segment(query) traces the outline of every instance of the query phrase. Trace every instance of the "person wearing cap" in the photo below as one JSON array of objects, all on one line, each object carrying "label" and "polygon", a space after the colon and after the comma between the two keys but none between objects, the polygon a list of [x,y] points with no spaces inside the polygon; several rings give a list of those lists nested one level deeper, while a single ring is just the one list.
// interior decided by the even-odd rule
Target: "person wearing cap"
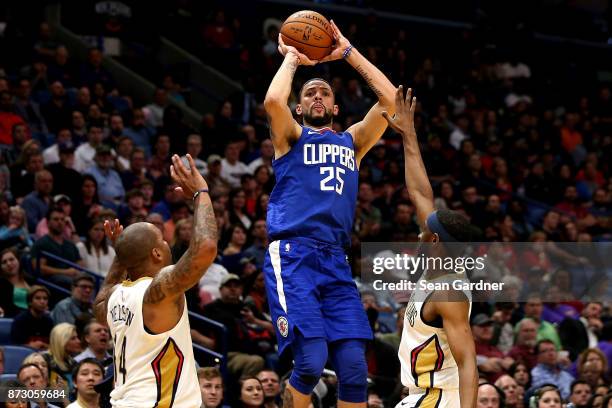
[{"label": "person wearing cap", "polygon": [[113,168],[114,162],[112,149],[106,145],[100,145],[96,147],[95,160],[95,165],[88,168],[85,173],[93,176],[96,180],[98,184],[98,192],[100,200],[113,202],[117,203],[121,201],[125,195],[125,190],[119,174]]},{"label": "person wearing cap", "polygon": [[[436,395],[438,407],[475,407],[478,388],[478,377],[476,349],[471,333],[469,319],[471,308],[471,293],[463,291],[418,290],[413,292],[407,308],[399,351],[402,384],[409,388],[409,394],[396,407],[408,404],[419,404],[428,394]],[[457,212],[446,210],[435,211],[433,191],[421,155],[414,122],[414,114],[417,103],[410,88],[405,99],[401,85],[396,91],[395,104],[396,113],[393,118],[386,112],[382,113],[391,128],[402,136],[404,147],[404,160],[406,183],[409,196],[416,210],[416,218],[421,230],[419,241],[430,244],[425,247],[437,256],[445,256],[449,254],[443,243],[473,241],[476,232],[467,219]],[[433,269],[423,272],[419,279],[459,279],[452,273]],[[433,337],[436,343],[435,348],[431,348]],[[442,322],[439,326],[431,322]],[[432,353],[422,352],[429,349]],[[484,314],[484,321],[489,319]]]},{"label": "person wearing cap", "polygon": [[59,143],[57,146],[59,158],[58,162],[48,165],[47,168],[51,173],[55,180],[61,180],[61,182],[55,183],[53,191],[54,194],[64,194],[75,200],[79,197],[82,180],[82,175],[74,169],[75,157],[75,146],[71,140]]},{"label": "person wearing cap", "polygon": [[207,161],[208,173],[207,179],[209,183],[210,187],[216,191],[222,190],[228,192],[231,188],[230,182],[221,174],[222,168],[222,157],[216,154],[213,154],[208,157]]},{"label": "person wearing cap", "polygon": [[91,125],[88,131],[87,142],[80,145],[75,151],[75,162],[74,169],[82,173],[87,169],[94,165],[94,159],[96,155],[96,148],[102,144],[103,138],[103,129],[99,126]]},{"label": "person wearing cap", "polygon": [[51,317],[56,325],[60,323],[67,323],[74,324],[77,316],[83,313],[88,313],[93,314],[92,305],[93,295],[95,291],[95,280],[90,274],[84,273],[80,273],[73,279],[71,296],[64,299],[55,305],[51,313]]},{"label": "person wearing cap", "polygon": [[223,323],[228,330],[228,369],[232,375],[238,378],[242,375],[255,375],[264,367],[263,350],[259,349],[259,344],[250,340],[247,324],[257,327],[261,330],[269,331],[270,339],[272,338],[272,325],[261,316],[255,315],[253,310],[246,308],[242,300],[243,284],[238,276],[230,273],[222,279],[219,287],[220,298],[205,306],[203,315]]},{"label": "person wearing cap", "polygon": [[[73,222],[70,216],[72,209],[72,200],[67,195],[61,194],[53,196],[53,206],[59,208],[64,212],[65,218],[64,229],[63,233],[64,239],[77,242],[79,241],[77,232]],[[38,240],[49,233],[49,230],[46,218],[41,219],[36,228],[35,235]]]},{"label": "person wearing cap", "polygon": [[488,380],[492,382],[496,380],[499,376],[509,369],[514,362],[512,358],[505,356],[496,346],[492,345],[493,335],[493,319],[484,313],[478,313],[472,320],[472,332],[474,337],[477,356],[477,362],[479,370],[486,374]]}]

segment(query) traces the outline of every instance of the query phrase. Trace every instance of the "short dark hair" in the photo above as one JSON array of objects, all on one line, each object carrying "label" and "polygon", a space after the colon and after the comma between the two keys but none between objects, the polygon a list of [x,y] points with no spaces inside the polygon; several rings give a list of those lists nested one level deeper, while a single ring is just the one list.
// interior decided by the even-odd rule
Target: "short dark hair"
[{"label": "short dark hair", "polygon": [[437,218],[447,232],[458,242],[472,242],[478,237],[479,233],[478,229],[470,223],[466,217],[458,212],[444,209],[437,210]]},{"label": "short dark hair", "polygon": [[79,371],[82,366],[86,364],[90,364],[95,365],[101,370],[103,378],[105,373],[105,372],[104,368],[100,362],[94,358],[89,357],[82,360],[77,363],[74,367],[72,371],[72,375],[73,383],[76,384],[76,379]]},{"label": "short dark hair", "polygon": [[536,344],[535,349],[537,353],[540,353],[540,346],[543,344],[551,344],[554,346],[556,351],[556,346],[554,342],[552,340],[546,339],[541,339],[543,340],[539,340]]},{"label": "short dark hair", "polygon": [[591,385],[587,382],[585,380],[577,379],[572,382],[570,388],[570,393],[573,394],[574,390],[575,387],[582,384],[585,385],[589,386],[590,389],[591,387]]},{"label": "short dark hair", "polygon": [[43,378],[44,378],[44,374],[41,368],[37,365],[33,363],[27,363],[21,365],[17,373],[17,378],[19,378],[21,372],[25,369],[31,367],[35,367],[40,373]]},{"label": "short dark hair", "polygon": [[41,292],[41,291],[46,293],[49,298],[50,296],[50,291],[46,287],[38,285],[33,285],[35,286],[31,286],[28,292],[26,300],[27,300],[28,305],[30,305],[34,296],[37,292]]},{"label": "short dark hair", "polygon": [[60,207],[56,206],[51,206],[48,210],[45,217],[48,222],[50,220],[53,213],[56,212],[60,213],[64,215],[66,214],[64,212]]}]

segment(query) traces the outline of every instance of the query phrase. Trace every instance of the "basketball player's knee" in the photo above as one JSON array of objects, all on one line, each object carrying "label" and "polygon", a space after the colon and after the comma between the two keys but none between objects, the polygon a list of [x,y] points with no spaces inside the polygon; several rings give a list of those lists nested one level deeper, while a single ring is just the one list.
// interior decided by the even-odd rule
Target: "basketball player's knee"
[{"label": "basketball player's knee", "polygon": [[340,400],[353,403],[358,403],[365,402],[367,398],[367,365],[365,357],[365,344],[361,341],[350,341],[342,343],[335,347],[335,351],[334,360],[336,373],[338,377],[338,395]]},{"label": "basketball player's knee", "polygon": [[294,365],[294,369],[289,381],[294,388],[301,393],[307,395],[311,393],[318,382],[321,374],[327,361],[327,350],[324,343],[320,347],[316,347],[316,351],[310,348],[308,354],[304,355],[300,359],[296,359]]}]

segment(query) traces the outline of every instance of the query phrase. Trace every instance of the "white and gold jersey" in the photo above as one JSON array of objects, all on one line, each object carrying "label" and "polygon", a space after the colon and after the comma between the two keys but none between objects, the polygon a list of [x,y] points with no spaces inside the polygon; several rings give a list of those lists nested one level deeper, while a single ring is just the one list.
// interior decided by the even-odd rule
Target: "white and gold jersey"
[{"label": "white and gold jersey", "polygon": [[[451,352],[446,333],[442,326],[442,319],[431,322],[425,322],[422,315],[423,307],[432,293],[437,289],[431,288],[425,289],[421,282],[425,279],[421,278],[417,283],[417,289],[413,292],[405,312],[402,336],[398,353],[401,364],[401,380],[403,385],[409,388],[409,396],[403,402],[402,406],[425,407],[459,406],[458,394],[459,384],[459,378],[457,364]],[[438,286],[446,282],[452,286],[452,282],[459,279],[464,280],[464,275],[450,274],[427,282]],[[463,291],[469,299],[471,309],[471,293]]]},{"label": "white and gold jersey", "polygon": [[152,334],[145,329],[142,310],[144,295],[152,280],[148,277],[139,279],[133,282],[127,281],[117,287],[109,298],[107,318],[114,344],[115,388],[110,394],[112,407],[198,408],[201,404],[201,397],[192,346],[186,303],[181,318],[174,328],[162,334]]}]

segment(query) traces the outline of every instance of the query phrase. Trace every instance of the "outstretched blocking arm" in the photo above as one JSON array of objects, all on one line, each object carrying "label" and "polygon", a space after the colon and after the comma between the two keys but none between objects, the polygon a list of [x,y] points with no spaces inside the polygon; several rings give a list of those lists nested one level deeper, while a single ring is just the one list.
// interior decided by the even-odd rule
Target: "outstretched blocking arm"
[{"label": "outstretched blocking arm", "polygon": [[291,146],[299,137],[301,133],[300,125],[294,119],[292,113],[288,105],[288,99],[290,95],[293,80],[296,70],[300,64],[307,65],[315,65],[306,56],[300,53],[293,47],[287,46],[283,43],[282,38],[279,33],[279,52],[285,57],[279,69],[275,75],[269,87],[264,101],[264,105],[270,126],[271,139],[274,146],[276,158],[278,158],[285,154],[290,150]]},{"label": "outstretched blocking arm", "polygon": [[459,373],[459,391],[461,408],[474,408],[476,404],[478,381],[478,375],[476,363],[476,356],[475,347],[469,321],[469,303],[466,299],[465,301],[447,301],[435,302],[436,312],[442,317],[443,323],[443,327],[446,333],[452,355],[457,364]]},{"label": "outstretched blocking arm", "polygon": [[[194,204],[194,217],[192,237],[188,249],[175,265],[164,268],[156,275],[145,293],[143,301],[146,325],[149,329],[157,333],[168,330],[173,327],[182,312],[184,305],[184,292],[198,283],[202,276],[215,259],[217,252],[217,226],[211,201],[207,192],[202,192],[197,195]],[[198,171],[192,157],[187,155],[190,168],[189,171],[176,154],[172,157],[171,176],[187,198],[191,199],[197,191],[207,190],[208,186]]]},{"label": "outstretched blocking arm", "polygon": [[405,172],[405,176],[408,192],[411,200],[416,209],[416,213],[418,221],[422,229],[426,224],[426,219],[434,210],[434,198],[433,193],[421,155],[418,141],[414,124],[414,112],[416,104],[416,97],[412,98],[412,90],[408,89],[406,98],[403,97],[403,88],[400,84],[395,95],[395,101],[396,113],[394,118],[391,118],[388,112],[382,112],[382,116],[388,121],[390,127],[402,135],[404,148]]},{"label": "outstretched blocking arm", "polygon": [[[116,255],[105,279],[95,299],[93,308],[96,319],[101,324],[106,325],[107,307],[109,297],[113,292],[116,286],[127,278],[126,270],[119,262]],[[123,229],[119,222],[119,220],[115,219],[114,224],[107,220],[105,221],[104,226],[106,235],[114,245],[114,243]]]},{"label": "outstretched blocking arm", "polygon": [[388,123],[380,116],[383,110],[393,113],[395,109],[394,104],[394,98],[395,88],[386,76],[354,47],[350,43],[342,34],[332,19],[331,26],[334,33],[335,44],[331,54],[324,58],[320,62],[330,61],[344,58],[362,77],[378,98],[378,102],[372,107],[363,120],[351,126],[348,130],[354,137],[357,163],[359,164],[361,160],[365,155],[380,138],[386,129]]}]

